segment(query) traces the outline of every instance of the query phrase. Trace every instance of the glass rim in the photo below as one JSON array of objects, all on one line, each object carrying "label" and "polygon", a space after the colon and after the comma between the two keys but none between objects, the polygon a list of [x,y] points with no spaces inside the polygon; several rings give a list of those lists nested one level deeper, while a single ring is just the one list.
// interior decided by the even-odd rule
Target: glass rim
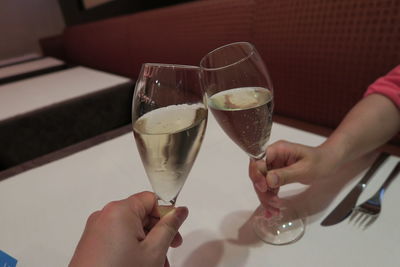
[{"label": "glass rim", "polygon": [[[201,70],[212,71],[219,70],[230,67],[234,65],[238,64],[246,60],[251,57],[255,53],[255,49],[254,45],[249,42],[243,41],[239,42],[236,42],[227,44],[216,48],[206,54],[201,60],[199,65]],[[208,68],[210,67],[204,67],[202,63],[208,56],[220,50],[230,46],[238,45],[239,44],[244,44],[250,47],[251,51],[248,54],[248,55],[234,62],[224,66],[218,67]]]},{"label": "glass rim", "polygon": [[199,66],[189,65],[178,64],[160,63],[143,63],[143,67],[148,67],[146,66],[152,67],[156,67],[171,68],[188,69],[197,69],[201,68]]}]

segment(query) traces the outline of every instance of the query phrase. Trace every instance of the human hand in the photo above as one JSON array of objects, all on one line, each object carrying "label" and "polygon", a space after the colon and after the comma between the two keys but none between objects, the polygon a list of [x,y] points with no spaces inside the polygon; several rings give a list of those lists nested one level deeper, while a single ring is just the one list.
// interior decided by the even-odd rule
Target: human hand
[{"label": "human hand", "polygon": [[182,242],[182,238],[178,232],[179,228],[186,218],[188,214],[187,208],[181,207],[175,209],[159,219],[157,215],[156,204],[156,198],[154,194],[149,192],[141,192],[126,199],[109,203],[100,211],[93,212],[88,219],[85,229],[69,266],[73,267],[86,266],[84,267],[97,266],[95,267],[107,266],[152,267],[169,266],[166,256],[169,247],[178,247]]},{"label": "human hand", "polygon": [[279,190],[280,186],[291,183],[297,182],[305,184],[311,184],[316,178],[325,177],[337,168],[337,162],[333,156],[333,153],[323,146],[315,147],[311,147],[285,141],[279,141],[267,147],[266,160],[251,160],[249,166],[249,175],[254,185],[254,187],[260,201],[266,209],[266,217],[279,213],[280,201],[276,195]]}]

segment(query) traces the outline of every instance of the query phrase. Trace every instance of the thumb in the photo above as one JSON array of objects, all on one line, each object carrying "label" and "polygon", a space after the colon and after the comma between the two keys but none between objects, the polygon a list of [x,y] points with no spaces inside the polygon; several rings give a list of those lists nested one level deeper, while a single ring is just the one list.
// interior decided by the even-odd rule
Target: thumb
[{"label": "thumb", "polygon": [[266,181],[267,179],[267,183],[268,187],[273,188],[278,188],[283,185],[291,183],[298,181],[297,180],[301,175],[301,170],[297,165],[299,164],[295,164],[290,166],[278,169],[273,169],[275,170],[268,171]]},{"label": "thumb", "polygon": [[148,234],[146,238],[146,242],[147,242],[152,246],[156,246],[166,252],[178,231],[180,227],[187,217],[188,215],[188,209],[185,207],[179,207],[175,208],[160,219],[160,220],[152,229]]}]

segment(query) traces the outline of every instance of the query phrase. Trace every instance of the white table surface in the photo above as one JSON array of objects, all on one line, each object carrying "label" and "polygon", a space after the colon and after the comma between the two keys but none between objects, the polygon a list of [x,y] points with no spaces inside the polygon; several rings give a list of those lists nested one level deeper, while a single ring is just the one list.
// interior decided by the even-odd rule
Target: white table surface
[{"label": "white table surface", "polygon": [[[353,168],[349,168],[331,179],[309,187],[296,184],[282,188],[281,196],[299,198],[294,204],[301,212],[308,212],[306,233],[298,242],[284,246],[275,246],[262,243],[254,235],[246,222],[258,204],[257,198],[247,177],[248,158],[221,132],[211,115],[206,136],[196,162],[176,204],[189,206],[190,212],[189,217],[181,229],[184,240],[182,247],[168,251],[172,266],[208,267],[221,266],[231,267],[240,266],[327,266],[375,266],[398,266],[400,259],[400,232],[398,228],[400,216],[398,205],[400,201],[400,178],[394,181],[385,196],[383,210],[377,221],[364,231],[346,221],[331,227],[320,227],[320,222],[347,193],[364,172],[346,184]],[[136,192],[151,189],[146,177],[131,133],[130,133],[56,161],[9,178],[0,182],[0,249],[18,259],[18,266],[67,266],[90,213],[101,208],[108,202],[126,197]],[[310,145],[318,145],[325,138],[274,123],[271,140],[285,139]],[[376,190],[399,158],[392,156],[378,172],[358,201],[363,201]]]},{"label": "white table surface", "polygon": [[107,89],[113,86],[129,82],[128,78],[88,68],[84,67],[75,67],[64,70],[38,76],[23,80],[5,84],[0,86],[0,121],[45,107],[92,93]]},{"label": "white table surface", "polygon": [[50,57],[45,57],[40,59],[39,59],[9,66],[1,67],[0,70],[0,78],[3,78],[21,74],[35,71],[47,68],[59,66],[64,64],[66,63],[58,59]]}]

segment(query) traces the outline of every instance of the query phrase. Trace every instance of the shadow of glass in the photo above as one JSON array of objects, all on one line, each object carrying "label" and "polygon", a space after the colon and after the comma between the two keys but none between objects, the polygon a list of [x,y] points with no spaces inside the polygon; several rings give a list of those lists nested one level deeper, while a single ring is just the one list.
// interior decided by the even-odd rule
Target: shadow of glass
[{"label": "shadow of glass", "polygon": [[224,252],[224,241],[220,240],[214,240],[202,244],[193,251],[186,259],[183,264],[183,266],[200,267],[209,266],[211,267],[218,266],[223,256]]},{"label": "shadow of glass", "polygon": [[208,231],[202,230],[192,232],[187,235],[183,236],[184,245],[170,252],[170,262],[177,266],[204,267],[204,266],[211,267],[221,266],[238,267],[246,266],[246,262],[249,255],[249,248],[253,246],[258,246],[263,244],[252,231],[249,219],[252,215],[252,211],[237,211],[224,217],[220,225],[222,236],[220,239],[215,239],[216,234]]},{"label": "shadow of glass", "polygon": [[241,210],[243,211],[237,211],[229,214],[225,216],[220,226],[220,230],[225,237],[227,241],[233,244],[247,247],[252,246],[256,247],[262,245],[263,243],[255,234],[252,228],[251,222],[251,218],[254,216],[255,212]]},{"label": "shadow of glass", "polygon": [[224,254],[224,240],[213,240],[215,234],[211,232],[203,230],[198,230],[200,231],[195,231],[183,236],[184,244],[178,248],[171,251],[170,254],[170,261],[173,266],[181,266],[200,267],[209,266],[211,267],[218,266]]}]

